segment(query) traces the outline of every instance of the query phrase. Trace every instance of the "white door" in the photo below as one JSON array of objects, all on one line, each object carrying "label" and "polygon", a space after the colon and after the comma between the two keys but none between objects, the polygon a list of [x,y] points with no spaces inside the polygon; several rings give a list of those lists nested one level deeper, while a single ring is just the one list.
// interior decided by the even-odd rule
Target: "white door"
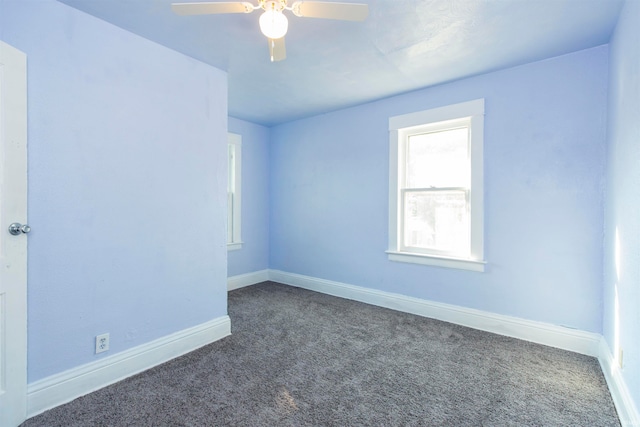
[{"label": "white door", "polygon": [[[26,372],[27,338],[26,319],[27,302],[26,298],[27,276],[27,227],[23,227],[27,220],[27,160],[26,57],[23,53],[0,41],[0,426],[14,427],[21,423],[26,417]],[[12,223],[20,224],[13,227],[15,235],[10,233],[9,228]]]}]

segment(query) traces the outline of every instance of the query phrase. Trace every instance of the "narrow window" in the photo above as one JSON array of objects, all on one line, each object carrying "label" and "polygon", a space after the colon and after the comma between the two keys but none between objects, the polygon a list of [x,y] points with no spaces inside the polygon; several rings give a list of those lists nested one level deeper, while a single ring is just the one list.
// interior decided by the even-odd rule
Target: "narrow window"
[{"label": "narrow window", "polygon": [[483,215],[482,154],[484,103],[482,99],[435,109],[390,118],[390,204],[389,259],[393,261],[408,262],[478,271],[484,271],[483,249]]},{"label": "narrow window", "polygon": [[227,227],[227,246],[228,250],[234,250],[241,249],[242,245],[241,234],[241,142],[242,140],[241,135],[228,133],[228,181],[227,198],[228,204]]}]

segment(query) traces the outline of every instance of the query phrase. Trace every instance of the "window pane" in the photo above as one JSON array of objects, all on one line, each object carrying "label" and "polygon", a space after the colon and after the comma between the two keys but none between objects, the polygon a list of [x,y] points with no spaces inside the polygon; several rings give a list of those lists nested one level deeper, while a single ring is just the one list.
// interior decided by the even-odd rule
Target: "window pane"
[{"label": "window pane", "polygon": [[228,177],[227,200],[228,207],[227,214],[227,243],[234,243],[234,237],[233,232],[234,228],[234,212],[235,208],[234,203],[235,177],[235,145],[231,144],[228,144]]},{"label": "window pane", "polygon": [[465,191],[405,191],[404,196],[403,217],[404,227],[404,246],[434,250],[459,254],[468,254],[470,250],[469,221]]},{"label": "window pane", "polygon": [[229,192],[227,194],[228,209],[227,216],[227,243],[233,243],[233,205],[234,197],[233,193]]},{"label": "window pane", "polygon": [[228,192],[233,192],[235,188],[235,145],[231,144],[228,144]]},{"label": "window pane", "polygon": [[406,158],[406,187],[413,188],[448,187],[469,187],[469,182],[468,127],[414,135],[409,136],[407,145]]}]

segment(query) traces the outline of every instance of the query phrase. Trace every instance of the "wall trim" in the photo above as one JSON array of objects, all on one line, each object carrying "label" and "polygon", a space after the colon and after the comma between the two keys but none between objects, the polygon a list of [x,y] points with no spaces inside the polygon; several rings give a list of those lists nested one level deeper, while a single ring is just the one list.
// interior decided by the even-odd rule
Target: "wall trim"
[{"label": "wall trim", "polygon": [[252,285],[270,280],[269,277],[269,269],[265,269],[259,271],[233,276],[227,278],[228,290],[229,291]]},{"label": "wall trim", "polygon": [[28,385],[27,396],[27,419],[47,410],[65,403],[158,365],[230,335],[230,318],[225,315],[199,325],[180,331],[113,355],[45,378]]},{"label": "wall trim", "polygon": [[303,275],[275,270],[269,270],[269,280],[314,291],[435,319],[566,350],[595,357],[598,359],[621,423],[622,427],[640,427],[640,415],[620,370],[616,364],[604,337],[600,334],[509,316],[406,296]]},{"label": "wall trim", "polygon": [[601,336],[599,348],[599,353],[598,358],[620,420],[622,427],[636,427],[640,426],[640,415],[628,390],[620,369],[616,363],[605,338]]},{"label": "wall trim", "polygon": [[596,357],[599,356],[600,334],[509,316],[406,296],[302,275],[275,270],[269,270],[270,280],[281,283],[327,294],[422,316],[528,341]]}]

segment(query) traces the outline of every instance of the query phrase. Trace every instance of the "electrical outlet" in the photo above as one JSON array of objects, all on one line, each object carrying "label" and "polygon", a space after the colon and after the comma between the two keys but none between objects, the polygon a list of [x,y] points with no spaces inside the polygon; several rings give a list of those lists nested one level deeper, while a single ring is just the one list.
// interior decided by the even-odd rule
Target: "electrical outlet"
[{"label": "electrical outlet", "polygon": [[618,361],[620,370],[621,369],[623,368],[623,350],[621,347],[619,350]]},{"label": "electrical outlet", "polygon": [[109,339],[110,341],[109,333],[107,333],[96,336],[95,347],[95,352],[96,354],[104,352],[108,350],[109,350]]}]

